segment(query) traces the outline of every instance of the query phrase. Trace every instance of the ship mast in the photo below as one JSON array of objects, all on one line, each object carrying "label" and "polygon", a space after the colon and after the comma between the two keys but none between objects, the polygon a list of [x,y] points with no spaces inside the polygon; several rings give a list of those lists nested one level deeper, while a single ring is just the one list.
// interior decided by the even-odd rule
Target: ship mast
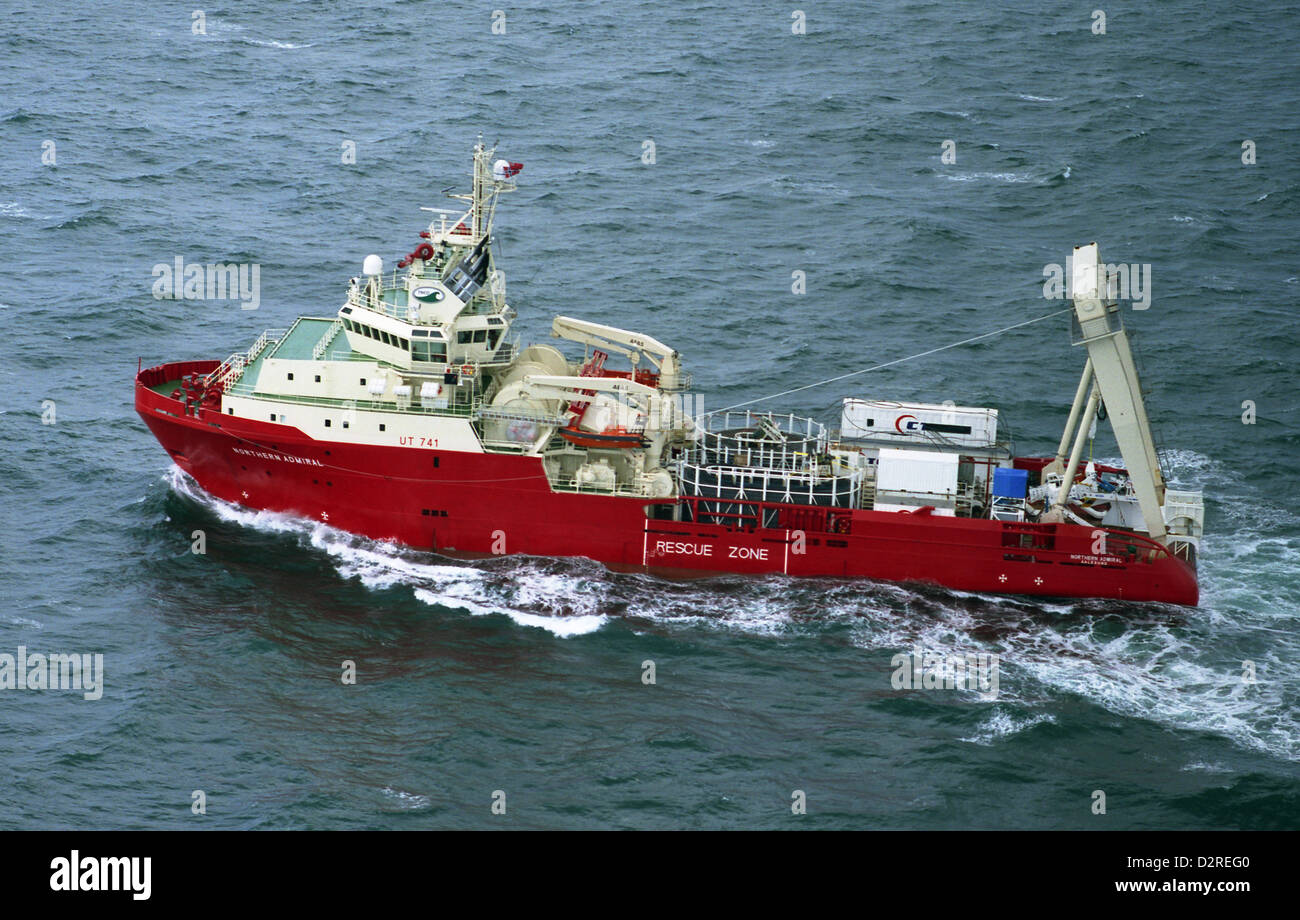
[{"label": "ship mast", "polygon": [[[512,177],[522,165],[508,163],[494,164],[493,159],[495,148],[486,148],[480,134],[473,150],[472,190],[470,195],[454,194],[449,197],[470,202],[469,218],[471,234],[468,243],[475,245],[491,231],[498,196],[500,192],[513,191],[517,188]],[[497,171],[497,165],[507,166],[509,170]]]}]

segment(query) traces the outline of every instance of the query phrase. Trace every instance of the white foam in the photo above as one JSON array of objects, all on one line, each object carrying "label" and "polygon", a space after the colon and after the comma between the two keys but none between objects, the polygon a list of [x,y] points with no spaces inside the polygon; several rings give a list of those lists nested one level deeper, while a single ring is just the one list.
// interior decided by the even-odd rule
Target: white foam
[{"label": "white foam", "polygon": [[381,791],[387,797],[396,801],[401,808],[412,810],[422,810],[430,807],[432,800],[427,796],[393,789],[385,786]]},{"label": "white foam", "polygon": [[[527,562],[518,570],[503,574],[471,566],[420,561],[430,557],[395,545],[358,536],[318,522],[276,512],[248,510],[208,495],[184,472],[174,465],[165,475],[173,490],[200,504],[224,520],[269,533],[291,533],[304,537],[315,547],[331,557],[341,577],[355,578],[368,589],[379,590],[400,586],[410,586],[415,597],[423,603],[465,610],[473,615],[503,614],[520,625],[541,628],[563,638],[586,635],[604,626],[609,617],[595,612],[599,598],[574,595],[575,578],[530,571]],[[513,603],[502,603],[493,596],[514,593]],[[575,606],[582,609],[578,614],[569,613]]]},{"label": "white foam", "polygon": [[984,720],[976,734],[970,737],[964,737],[959,740],[982,745],[991,745],[997,741],[1018,734],[1041,723],[1055,723],[1055,718],[1048,714],[1036,714],[1018,719],[1007,712],[1005,708],[999,706]]},{"label": "white foam", "polygon": [[989,180],[1013,183],[1029,182],[1033,178],[1025,174],[1003,172],[999,173],[991,172],[980,172],[978,173],[940,173],[942,177],[951,181],[964,182]]},{"label": "white foam", "polygon": [[1200,762],[1198,761],[1184,765],[1181,769],[1182,772],[1200,772],[1216,774],[1229,773],[1233,772],[1232,769],[1221,764],[1215,763]]},{"label": "white foam", "polygon": [[290,42],[284,42],[273,40],[245,39],[240,40],[246,43],[264,47],[289,50],[312,47],[312,44],[298,44]]},{"label": "white foam", "polygon": [[584,635],[600,629],[609,619],[603,615],[585,615],[569,617],[542,616],[498,606],[482,604],[454,592],[440,593],[425,589],[415,588],[414,595],[426,604],[462,609],[475,616],[499,614],[507,617],[519,625],[544,629],[561,638]]}]

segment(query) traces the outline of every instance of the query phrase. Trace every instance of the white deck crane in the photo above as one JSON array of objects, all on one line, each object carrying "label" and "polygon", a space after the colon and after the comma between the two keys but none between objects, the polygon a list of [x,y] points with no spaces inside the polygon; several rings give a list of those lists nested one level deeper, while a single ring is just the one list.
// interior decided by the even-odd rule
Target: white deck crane
[{"label": "white deck crane", "polygon": [[[1150,538],[1176,550],[1186,546],[1195,547],[1201,533],[1203,514],[1200,493],[1167,490],[1141,393],[1140,382],[1118,306],[1111,296],[1107,267],[1101,263],[1096,242],[1074,248],[1071,294],[1080,335],[1077,343],[1087,347],[1088,358],[1055,460],[1044,469],[1044,473],[1062,471],[1062,481],[1056,498],[1041,520],[1063,521],[1087,436],[1100,406],[1104,404]],[[1073,435],[1073,445],[1067,460],[1065,452]]]},{"label": "white deck crane", "polygon": [[678,352],[651,337],[600,324],[563,316],[554,318],[551,335],[627,356],[634,369],[639,364],[641,356],[645,355],[659,373],[659,389],[669,391],[678,390],[684,382]]}]

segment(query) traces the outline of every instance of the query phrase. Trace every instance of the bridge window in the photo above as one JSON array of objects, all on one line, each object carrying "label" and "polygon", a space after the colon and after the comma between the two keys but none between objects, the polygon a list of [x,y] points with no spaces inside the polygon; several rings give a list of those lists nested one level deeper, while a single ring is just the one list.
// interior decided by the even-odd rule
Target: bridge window
[{"label": "bridge window", "polygon": [[415,361],[446,363],[446,348],[444,343],[435,341],[416,341],[411,344],[412,356]]}]

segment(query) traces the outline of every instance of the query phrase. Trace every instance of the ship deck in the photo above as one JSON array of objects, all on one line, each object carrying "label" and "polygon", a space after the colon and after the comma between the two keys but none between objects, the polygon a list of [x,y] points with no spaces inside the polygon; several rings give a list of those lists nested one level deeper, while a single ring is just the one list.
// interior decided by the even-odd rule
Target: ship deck
[{"label": "ship deck", "polygon": [[[262,369],[267,359],[272,357],[296,360],[316,360],[314,353],[317,345],[330,331],[337,320],[325,317],[300,317],[288,331],[278,341],[264,349],[243,369],[237,385],[242,392],[254,393]],[[355,354],[352,350],[345,334],[336,334],[318,360],[328,361],[351,360],[365,357]],[[149,390],[169,399],[173,391],[182,384],[179,377],[148,386]]]},{"label": "ship deck", "polygon": [[173,391],[180,386],[181,381],[179,377],[171,380],[169,380],[147,387],[151,391],[161,396],[170,398]]},{"label": "ship deck", "polygon": [[[263,366],[268,358],[299,360],[313,360],[315,347],[330,331],[336,320],[332,318],[318,317],[300,317],[278,343],[261,351],[255,359],[246,366],[239,379],[239,388],[246,392],[254,392]],[[326,361],[351,360],[354,356],[345,334],[337,334],[318,360]]]}]

